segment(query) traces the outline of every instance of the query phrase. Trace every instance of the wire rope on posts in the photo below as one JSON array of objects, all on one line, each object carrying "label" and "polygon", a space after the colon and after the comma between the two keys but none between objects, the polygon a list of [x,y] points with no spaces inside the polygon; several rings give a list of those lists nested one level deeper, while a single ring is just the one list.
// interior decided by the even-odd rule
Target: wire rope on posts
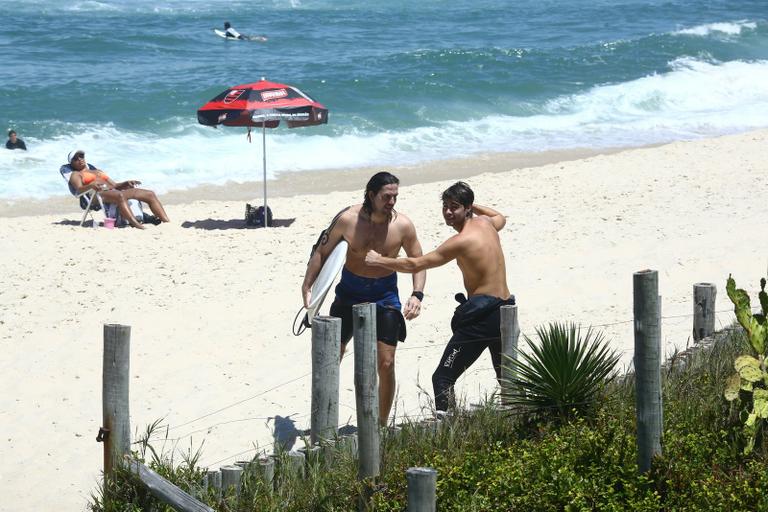
[{"label": "wire rope on posts", "polygon": [[501,336],[501,400],[503,405],[507,403],[507,398],[513,391],[514,368],[509,365],[509,360],[517,360],[518,344],[518,340],[520,332],[517,313],[517,304],[513,305],[505,305],[500,308]]},{"label": "wire rope on posts", "polygon": [[634,331],[634,363],[636,375],[636,405],[637,427],[638,465],[640,473],[646,473],[651,467],[653,457],[661,454],[662,410],[661,379],[661,322],[660,299],[658,292],[658,271],[644,270],[633,273]]},{"label": "wire rope on posts", "polygon": [[436,486],[437,472],[435,469],[423,467],[413,467],[406,470],[407,484],[407,512],[436,512]]},{"label": "wire rope on posts", "polygon": [[695,283],[693,286],[693,305],[694,309],[693,332],[693,338],[695,342],[699,341],[714,334],[715,330],[715,310],[717,289],[715,284],[711,283]]},{"label": "wire rope on posts", "polygon": [[319,316],[312,319],[312,381],[311,404],[311,429],[310,433],[311,443],[317,443],[324,439],[331,439],[335,436],[339,419],[339,362],[341,330],[341,319],[327,316]]},{"label": "wire rope on posts", "polygon": [[105,477],[110,476],[116,465],[121,464],[123,456],[130,451],[129,385],[130,379],[130,326],[115,324],[105,324],[103,328],[103,375],[102,384],[103,422],[97,440],[104,442],[104,471]]}]

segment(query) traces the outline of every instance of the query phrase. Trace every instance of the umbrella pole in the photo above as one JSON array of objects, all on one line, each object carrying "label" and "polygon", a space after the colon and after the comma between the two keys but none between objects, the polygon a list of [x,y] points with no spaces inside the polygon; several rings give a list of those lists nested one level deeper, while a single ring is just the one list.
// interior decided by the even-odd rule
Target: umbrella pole
[{"label": "umbrella pole", "polygon": [[264,206],[263,210],[264,220],[264,227],[268,227],[268,223],[267,196],[267,188],[266,153],[266,120],[262,123],[263,159],[263,186]]}]

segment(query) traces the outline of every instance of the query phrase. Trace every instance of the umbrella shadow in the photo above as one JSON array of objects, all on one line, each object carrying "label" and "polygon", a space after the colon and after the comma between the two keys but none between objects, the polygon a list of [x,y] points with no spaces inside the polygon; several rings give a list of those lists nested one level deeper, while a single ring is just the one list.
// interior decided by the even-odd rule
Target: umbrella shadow
[{"label": "umbrella shadow", "polygon": [[[212,219],[208,219],[193,221],[186,221],[181,224],[182,228],[189,228],[211,230],[248,229],[260,229],[260,226],[247,226],[245,219],[234,219],[228,220]],[[273,219],[271,227],[289,227],[295,222],[295,218],[287,219]]]}]

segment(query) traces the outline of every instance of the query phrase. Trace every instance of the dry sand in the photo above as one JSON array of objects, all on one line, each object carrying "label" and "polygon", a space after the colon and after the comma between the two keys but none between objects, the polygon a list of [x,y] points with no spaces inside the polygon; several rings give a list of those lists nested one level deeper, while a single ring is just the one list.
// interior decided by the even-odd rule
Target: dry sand
[{"label": "dry sand", "polygon": [[[0,211],[0,340],[3,392],[0,398],[0,510],[83,510],[98,481],[103,447],[94,440],[101,422],[102,325],[109,322],[131,325],[131,421],[137,431],[160,417],[180,450],[205,442],[201,463],[213,467],[252,456],[254,442],[269,450],[276,418],[280,432],[309,427],[310,333],[294,338],[290,326],[300,303],[300,285],[311,245],[339,207],[358,202],[370,169],[344,173],[343,183],[333,173],[282,177],[308,183],[312,193],[274,198],[269,204],[284,227],[269,229],[243,229],[243,197],[260,202],[259,184],[227,187],[230,192],[200,190],[166,197],[172,223],[139,231],[78,228],[79,213],[71,196],[52,201],[48,215],[12,217],[6,204]],[[503,155],[392,170],[403,178],[398,209],[413,219],[425,250],[432,249],[453,232],[441,222],[439,193],[456,178],[465,178],[475,190],[478,203],[495,207],[509,217],[502,234],[511,289],[517,295],[522,332],[532,334],[536,326],[549,321],[569,321],[602,326],[627,365],[632,355],[632,272],[647,268],[659,270],[664,320],[662,331],[665,352],[685,347],[691,331],[692,284],[706,280],[719,285],[717,310],[730,310],[723,283],[731,272],[739,285],[753,290],[765,272],[768,238],[763,235],[768,209],[764,193],[768,178],[768,130],[569,160],[579,154],[542,156],[547,165],[520,168],[519,160]],[[410,323],[408,341],[398,349],[398,415],[418,415],[427,398],[419,392],[419,384],[431,394],[430,376],[449,335],[448,324],[461,283],[459,270],[452,264],[429,272],[422,315]],[[489,356],[483,355],[456,388],[471,403],[495,388]],[[342,363],[340,422],[355,421],[351,358]],[[411,293],[410,276],[399,276],[401,296]],[[727,325],[733,315],[720,313],[720,322]],[[218,200],[192,200],[216,193]]]}]

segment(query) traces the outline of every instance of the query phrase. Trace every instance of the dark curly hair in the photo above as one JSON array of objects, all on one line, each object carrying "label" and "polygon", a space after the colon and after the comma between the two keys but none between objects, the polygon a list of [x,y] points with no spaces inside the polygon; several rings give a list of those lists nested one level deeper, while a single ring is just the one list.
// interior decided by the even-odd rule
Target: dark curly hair
[{"label": "dark curly hair", "polygon": [[469,208],[474,202],[474,193],[467,183],[460,181],[458,181],[443,192],[441,196],[441,201],[453,201],[457,202],[466,208]]}]

